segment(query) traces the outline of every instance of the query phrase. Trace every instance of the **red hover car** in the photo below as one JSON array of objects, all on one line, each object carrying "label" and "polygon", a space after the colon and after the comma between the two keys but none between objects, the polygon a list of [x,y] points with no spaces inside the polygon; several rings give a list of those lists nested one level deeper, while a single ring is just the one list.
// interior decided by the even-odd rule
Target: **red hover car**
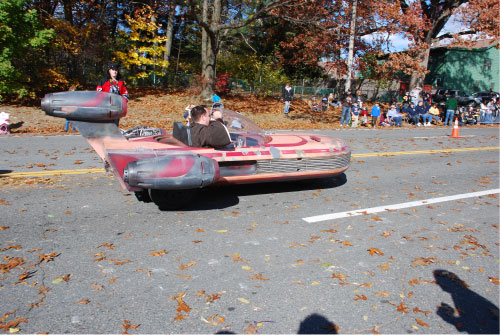
[{"label": "red hover car", "polygon": [[115,175],[123,188],[135,192],[139,200],[152,201],[162,209],[175,209],[189,201],[198,189],[214,184],[236,184],[294,180],[327,177],[341,174],[350,166],[351,150],[342,140],[328,136],[303,133],[271,133],[265,132],[243,115],[223,109],[223,117],[233,143],[222,149],[191,147],[184,143],[188,134],[188,128],[179,123],[174,123],[174,134],[169,134],[132,138],[126,138],[113,121],[125,116],[127,111],[127,101],[117,94],[91,91],[73,91],[47,94],[42,100],[42,108],[46,114],[71,120],[93,148]]}]

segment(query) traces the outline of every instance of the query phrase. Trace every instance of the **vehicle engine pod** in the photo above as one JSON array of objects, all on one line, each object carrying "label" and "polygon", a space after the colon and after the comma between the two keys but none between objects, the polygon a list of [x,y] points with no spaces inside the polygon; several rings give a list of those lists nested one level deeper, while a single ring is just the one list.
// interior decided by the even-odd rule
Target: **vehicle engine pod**
[{"label": "vehicle engine pod", "polygon": [[219,177],[219,167],[216,161],[207,157],[195,154],[186,153],[149,158],[142,159],[128,163],[123,172],[123,180],[131,186],[147,189],[173,190],[199,188],[204,187],[216,181]]},{"label": "vehicle engine pod", "polygon": [[127,111],[127,99],[117,94],[97,91],[70,91],[66,92],[50,93],[45,95],[41,102],[42,110],[48,115],[64,118],[69,120],[93,122],[104,122],[116,120],[126,115]]}]

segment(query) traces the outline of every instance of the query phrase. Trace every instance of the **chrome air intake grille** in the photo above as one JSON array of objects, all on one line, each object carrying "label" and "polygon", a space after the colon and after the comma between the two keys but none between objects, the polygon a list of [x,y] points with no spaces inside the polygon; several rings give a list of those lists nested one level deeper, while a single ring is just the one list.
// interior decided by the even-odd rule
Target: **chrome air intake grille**
[{"label": "chrome air intake grille", "polygon": [[332,170],[342,168],[349,166],[350,162],[351,153],[349,153],[323,158],[302,158],[288,159],[266,160],[258,160],[256,164],[257,166],[257,174],[270,173],[288,173],[293,172],[316,171]]}]

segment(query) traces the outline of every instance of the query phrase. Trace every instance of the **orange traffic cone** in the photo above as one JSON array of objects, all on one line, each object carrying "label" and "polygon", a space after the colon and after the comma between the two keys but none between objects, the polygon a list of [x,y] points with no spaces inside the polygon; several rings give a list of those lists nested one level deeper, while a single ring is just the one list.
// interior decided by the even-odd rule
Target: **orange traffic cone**
[{"label": "orange traffic cone", "polygon": [[452,133],[451,137],[454,138],[460,138],[459,133],[458,118],[456,118],[452,132]]}]

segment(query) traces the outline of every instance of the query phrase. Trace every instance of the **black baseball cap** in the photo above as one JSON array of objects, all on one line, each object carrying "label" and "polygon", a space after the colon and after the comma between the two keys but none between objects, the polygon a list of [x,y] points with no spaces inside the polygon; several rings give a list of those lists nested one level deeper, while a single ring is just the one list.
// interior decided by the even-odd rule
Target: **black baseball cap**
[{"label": "black baseball cap", "polygon": [[108,66],[108,70],[113,69],[113,70],[117,70],[118,72],[119,68],[118,65],[115,63],[110,63]]}]

